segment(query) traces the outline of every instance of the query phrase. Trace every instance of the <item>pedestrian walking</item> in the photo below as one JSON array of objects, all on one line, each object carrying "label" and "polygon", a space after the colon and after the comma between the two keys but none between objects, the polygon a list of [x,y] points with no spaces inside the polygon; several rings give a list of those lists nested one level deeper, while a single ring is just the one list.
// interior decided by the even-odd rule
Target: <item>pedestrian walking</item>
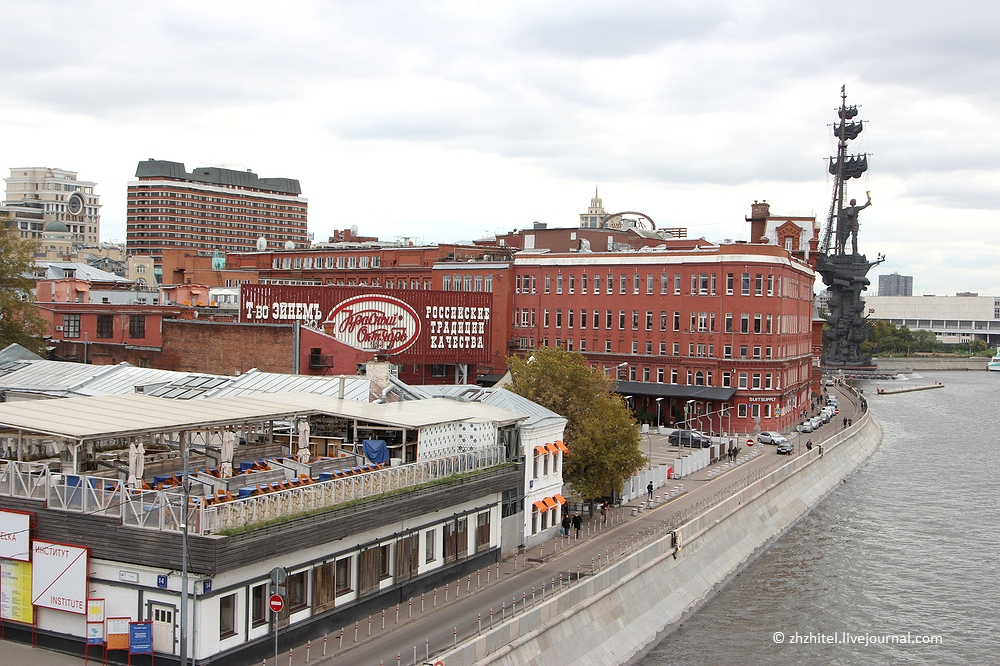
[{"label": "pedestrian walking", "polygon": [[604,502],[601,506],[601,522],[604,523],[606,522],[608,509],[608,503]]},{"label": "pedestrian walking", "polygon": [[844,417],[843,420],[843,426],[846,430],[847,424],[848,426],[848,421],[847,417]]},{"label": "pedestrian walking", "polygon": [[572,525],[575,531],[576,536],[579,540],[580,537],[582,525],[583,520],[578,511],[574,513],[572,520]]},{"label": "pedestrian walking", "polygon": [[563,517],[561,527],[561,533],[565,535],[565,536],[569,536],[569,532],[571,523],[570,515],[566,514]]},{"label": "pedestrian walking", "polygon": [[652,482],[653,481],[650,481],[647,486],[647,499],[651,501],[653,497],[654,486]]},{"label": "pedestrian walking", "polygon": [[808,441],[807,439],[806,446],[807,450],[812,450],[813,446],[811,439],[809,439]]}]

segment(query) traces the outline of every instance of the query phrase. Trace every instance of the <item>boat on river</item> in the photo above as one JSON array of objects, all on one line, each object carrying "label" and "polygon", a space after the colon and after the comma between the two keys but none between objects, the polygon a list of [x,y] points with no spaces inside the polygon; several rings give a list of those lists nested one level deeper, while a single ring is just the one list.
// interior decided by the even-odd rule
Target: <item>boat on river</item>
[{"label": "boat on river", "polygon": [[1000,347],[998,347],[997,353],[987,364],[987,371],[993,371],[1000,372]]}]

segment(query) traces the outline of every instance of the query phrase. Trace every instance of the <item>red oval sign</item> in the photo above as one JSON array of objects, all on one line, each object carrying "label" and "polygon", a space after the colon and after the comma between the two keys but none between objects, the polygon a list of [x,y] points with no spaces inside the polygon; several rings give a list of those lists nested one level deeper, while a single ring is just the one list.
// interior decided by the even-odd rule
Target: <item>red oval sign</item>
[{"label": "red oval sign", "polygon": [[421,327],[418,314],[410,305],[398,299],[386,295],[369,294],[344,300],[331,310],[323,323],[323,331],[344,343],[361,350],[386,354],[398,353],[413,345],[420,335]]},{"label": "red oval sign", "polygon": [[277,613],[282,611],[284,606],[283,598],[277,594],[272,594],[269,599],[269,607],[271,611]]}]

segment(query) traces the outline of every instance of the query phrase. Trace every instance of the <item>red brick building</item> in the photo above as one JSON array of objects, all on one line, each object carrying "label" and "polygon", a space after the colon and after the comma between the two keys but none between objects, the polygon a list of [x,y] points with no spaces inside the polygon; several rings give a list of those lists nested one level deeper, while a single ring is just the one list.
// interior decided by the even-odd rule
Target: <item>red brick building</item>
[{"label": "red brick building", "polygon": [[667,250],[623,253],[561,254],[518,254],[513,264],[514,284],[511,325],[512,347],[523,351],[537,346],[558,346],[583,353],[592,366],[620,379],[619,392],[633,398],[633,407],[642,420],[655,424],[659,397],[659,423],[670,424],[684,419],[685,405],[707,431],[710,419],[717,419],[711,430],[752,431],[758,417],[761,429],[779,429],[791,426],[810,399],[812,359],[812,315],[814,274],[810,266],[776,245],[765,244],[712,245],[704,240],[698,249],[677,249],[669,242]]}]

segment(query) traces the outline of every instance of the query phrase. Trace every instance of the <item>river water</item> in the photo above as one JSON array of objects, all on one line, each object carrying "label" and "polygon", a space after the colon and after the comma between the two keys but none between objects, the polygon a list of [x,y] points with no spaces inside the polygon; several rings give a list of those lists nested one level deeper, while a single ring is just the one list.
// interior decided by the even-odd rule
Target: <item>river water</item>
[{"label": "river water", "polygon": [[885,388],[942,382],[946,388],[877,397],[874,383],[861,385],[884,432],[883,443],[865,465],[794,526],[714,598],[639,661],[640,666],[683,664],[1000,664],[1000,374],[983,372],[925,373],[907,381],[878,382]]}]

